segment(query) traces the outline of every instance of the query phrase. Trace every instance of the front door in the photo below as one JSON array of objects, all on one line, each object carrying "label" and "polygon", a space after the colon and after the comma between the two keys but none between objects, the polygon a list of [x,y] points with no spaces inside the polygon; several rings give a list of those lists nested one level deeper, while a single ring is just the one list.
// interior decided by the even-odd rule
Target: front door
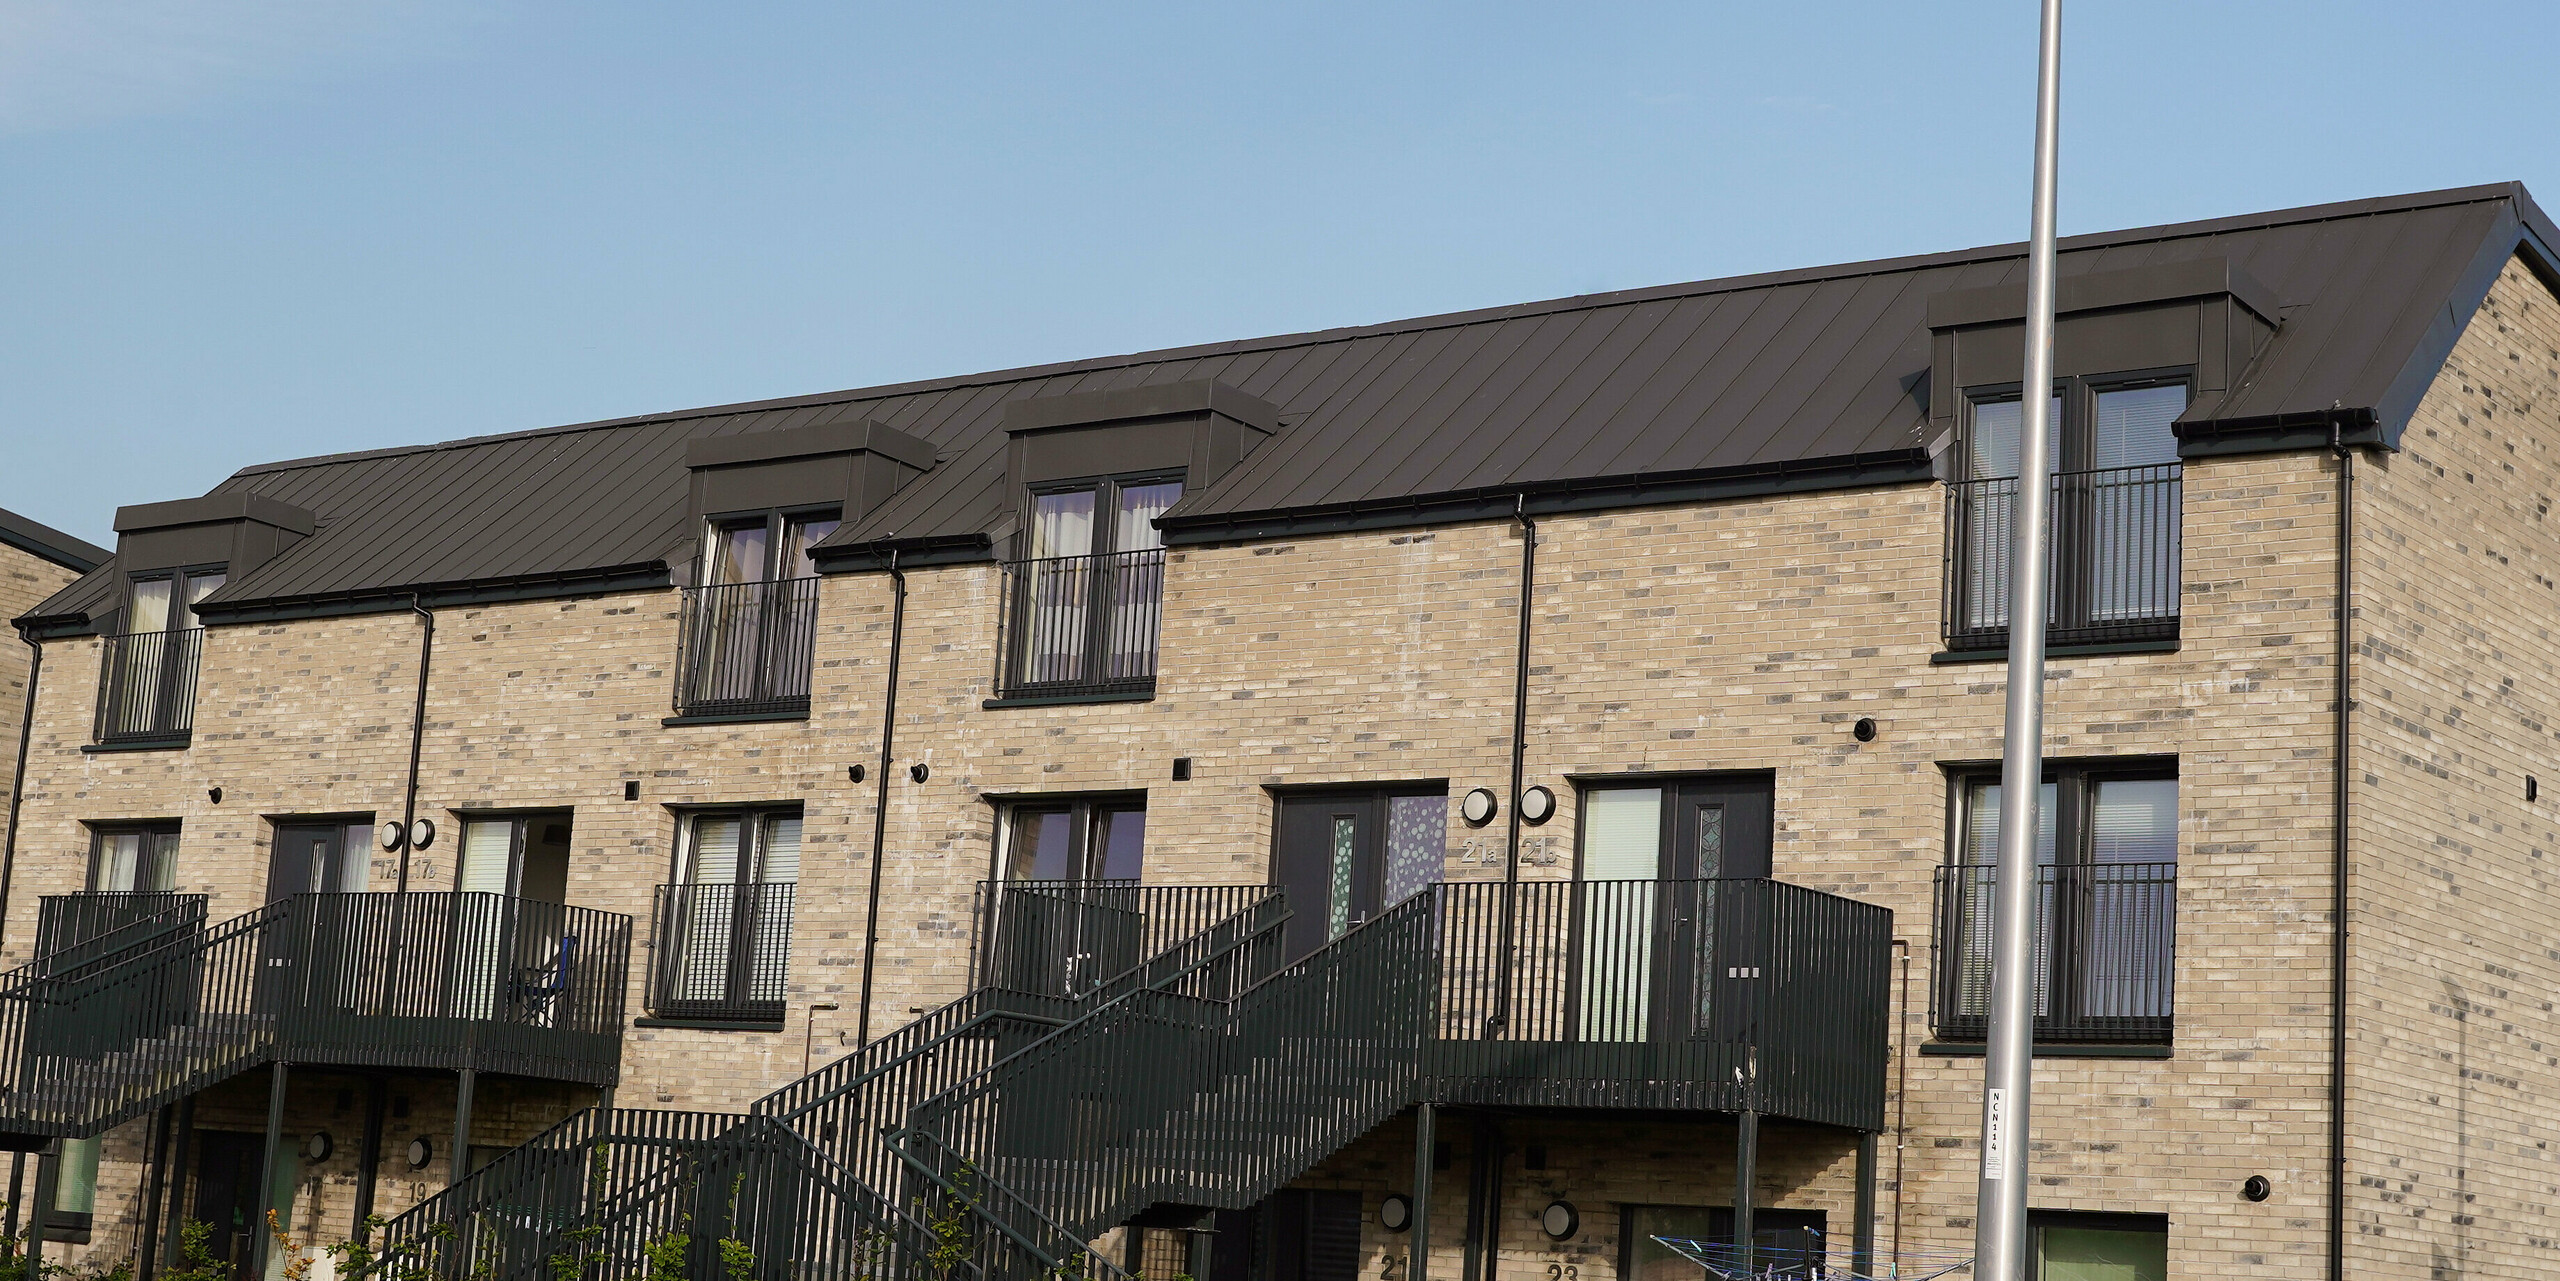
[{"label": "front door", "polygon": [[1295,960],[1334,940],[1353,927],[1442,879],[1447,821],[1446,790],[1387,789],[1285,795],[1279,800],[1275,828],[1274,875],[1288,896],[1292,914],[1287,929],[1289,958]]},{"label": "front door", "polygon": [[[258,1186],[261,1171],[263,1140],[261,1135],[221,1131],[197,1130],[194,1141],[199,1154],[193,1218],[211,1227],[207,1248],[214,1265],[245,1281],[254,1254],[255,1234],[261,1229],[265,1208]],[[192,1268],[194,1259],[181,1262]]]},{"label": "front door", "polygon": [[1770,875],[1774,787],[1768,774],[1735,774],[1653,780],[1585,788],[1580,876],[1586,883],[1581,914],[1579,1019],[1584,1040],[1678,1040],[1700,1035],[1720,1040],[1744,1035],[1749,1025],[1759,931],[1756,896],[1735,882]]},{"label": "front door", "polygon": [[365,890],[369,865],[370,822],[322,821],[279,823],[275,829],[267,896],[269,902],[300,893],[351,893]]}]

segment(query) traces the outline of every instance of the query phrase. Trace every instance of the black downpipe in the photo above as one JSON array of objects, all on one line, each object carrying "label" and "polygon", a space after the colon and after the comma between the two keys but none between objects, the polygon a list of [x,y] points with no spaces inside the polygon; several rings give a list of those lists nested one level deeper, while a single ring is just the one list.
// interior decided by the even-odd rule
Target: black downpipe
[{"label": "black downpipe", "polygon": [[2350,770],[2350,685],[2354,472],[2352,451],[2343,445],[2336,424],[2331,427],[2331,447],[2339,462],[2335,711],[2331,977],[2333,992],[2331,1019],[2331,1077],[2329,1085],[2329,1184],[2327,1237],[2328,1275],[2332,1281],[2345,1281],[2347,1156],[2345,1144],[2349,958],[2348,954]]},{"label": "black downpipe", "polygon": [[43,651],[42,643],[30,637],[22,637],[32,650],[15,764],[4,851],[0,851],[0,939],[5,939],[5,925],[10,898],[19,828]]},{"label": "black downpipe", "polygon": [[423,620],[419,656],[419,673],[413,708],[413,725],[405,785],[403,814],[398,839],[398,870],[389,924],[389,958],[384,970],[380,1011],[389,1014],[400,969],[406,898],[410,880],[425,717],[436,619],[414,592],[410,597],[410,610]]},{"label": "black downpipe", "polygon": [[1518,495],[1515,516],[1521,527],[1523,546],[1520,574],[1508,797],[1502,802],[1507,821],[1505,893],[1503,899],[1495,1009],[1484,1030],[1485,1039],[1497,1038],[1507,1026],[1510,1011],[1517,893],[1522,834],[1518,803],[1524,787],[1526,738],[1532,627],[1532,594],[1534,589],[1537,524],[1525,511],[1525,492]]},{"label": "black downpipe", "polygon": [[881,744],[877,768],[877,794],[871,871],[866,912],[866,930],[856,1037],[857,1046],[867,1045],[874,986],[876,951],[879,938],[877,917],[881,902],[886,855],[885,838],[890,786],[890,767],[893,757],[896,704],[902,654],[903,617],[907,596],[906,578],[898,566],[898,551],[892,548],[887,569],[893,584],[892,630],[884,705]]}]

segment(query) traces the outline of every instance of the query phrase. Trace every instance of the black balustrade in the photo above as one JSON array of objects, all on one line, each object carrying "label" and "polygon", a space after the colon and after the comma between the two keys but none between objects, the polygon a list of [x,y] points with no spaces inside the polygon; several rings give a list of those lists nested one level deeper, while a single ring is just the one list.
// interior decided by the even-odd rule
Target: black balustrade
[{"label": "black balustrade", "polygon": [[[2037,868],[2034,968],[2035,1039],[2055,1043],[2167,1043],[2172,1039],[2176,868],[2175,863],[2097,863]],[[1937,1035],[1948,1040],[1982,1040],[1987,1034],[1999,869],[1987,866],[1952,866],[1939,869],[1936,886],[1932,1023]]]},{"label": "black balustrade", "polygon": [[1000,697],[1098,697],[1151,694],[1155,682],[1163,600],[1165,552],[1159,548],[1106,554],[1013,561],[1002,566],[1001,619],[997,688]]},{"label": "black balustrade", "polygon": [[[2171,464],[2055,474],[2049,479],[2051,546],[2047,577],[2049,645],[2086,644],[2173,639],[2179,634],[2182,466]],[[1948,488],[1944,617],[1946,643],[1955,651],[2005,647],[2010,624],[2010,582],[2020,481],[2016,477],[1951,483]]]},{"label": "black balustrade", "polygon": [[99,745],[182,739],[191,733],[204,628],[129,633],[102,638],[102,662],[93,731]]},{"label": "black balustrade", "polygon": [[788,882],[664,884],[656,890],[653,978],[650,987],[650,1012],[661,1017],[753,1022],[781,1022],[787,1005],[787,969],[790,958],[796,886]]},{"label": "black balustrade", "polygon": [[1079,998],[1149,958],[1232,917],[1274,892],[1267,886],[1143,885],[1135,881],[980,882],[977,888],[972,970],[981,985],[1051,996]]},{"label": "black balustrade", "polygon": [[820,579],[808,577],[685,589],[674,709],[684,716],[786,716],[807,714]]}]

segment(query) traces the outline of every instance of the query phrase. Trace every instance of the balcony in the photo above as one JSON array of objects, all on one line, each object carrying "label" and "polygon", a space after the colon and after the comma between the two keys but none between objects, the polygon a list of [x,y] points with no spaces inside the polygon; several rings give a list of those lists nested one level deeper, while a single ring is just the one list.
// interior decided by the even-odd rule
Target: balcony
[{"label": "balcony", "polygon": [[[2175,863],[2104,863],[2038,867],[2034,973],[2035,1041],[2056,1044],[2167,1044],[2172,1040],[2176,869]],[[1998,868],[1984,866],[1940,867],[1936,887],[1932,1027],[1944,1041],[1980,1041],[1987,1036]]]},{"label": "balcony", "polygon": [[1127,880],[979,882],[971,968],[977,986],[1072,1000],[1088,997],[1102,985],[1186,940],[1203,934],[1278,893],[1272,887],[1257,885],[1143,885]]},{"label": "balcony", "polygon": [[1165,550],[1155,548],[1116,553],[1013,561],[1002,565],[1001,634],[996,685],[1000,700],[1102,701],[1151,697],[1154,690],[1163,599]]},{"label": "balcony", "polygon": [[[2179,628],[2182,466],[2172,464],[2055,474],[2050,480],[2051,558],[2048,571],[2047,644],[2058,646],[2175,641]],[[1944,618],[1949,651],[1997,651],[2008,645],[2015,512],[2020,481],[2015,477],[1949,483]]]},{"label": "balcony", "polygon": [[674,705],[678,718],[783,719],[808,715],[819,579],[807,577],[690,588],[683,591],[681,640]]},{"label": "balcony", "polygon": [[650,1014],[662,1019],[779,1025],[785,1016],[796,885],[786,882],[661,884],[655,894],[654,962],[649,1001]]},{"label": "balcony", "polygon": [[140,632],[104,637],[93,741],[100,746],[182,746],[190,737],[204,629]]}]

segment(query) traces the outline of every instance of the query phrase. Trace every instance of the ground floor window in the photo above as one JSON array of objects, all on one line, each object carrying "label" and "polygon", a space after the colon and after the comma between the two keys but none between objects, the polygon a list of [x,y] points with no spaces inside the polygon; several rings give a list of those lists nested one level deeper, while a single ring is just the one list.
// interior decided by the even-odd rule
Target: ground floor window
[{"label": "ground floor window", "polygon": [[1138,881],[1142,874],[1147,812],[1143,796],[1029,798],[1008,805],[1004,824],[1003,879],[1010,882]]},{"label": "ground floor window", "polygon": [[178,822],[102,825],[93,828],[93,847],[89,888],[92,893],[163,892],[173,890],[180,833]]},{"label": "ground floor window", "polygon": [[2030,1215],[2030,1256],[2035,1263],[2031,1281],[2164,1281],[2168,1277],[2166,1216],[2038,1211]]},{"label": "ground floor window", "polygon": [[[1619,1276],[1627,1281],[1698,1281],[1700,1266],[1662,1241],[1666,1238],[1728,1247],[1734,1242],[1735,1216],[1730,1206],[1621,1205],[1621,1219]],[[1755,1249],[1768,1255],[1761,1264],[1797,1262],[1824,1250],[1827,1219],[1824,1211],[1756,1208],[1752,1219]]]},{"label": "ground floor window", "polygon": [[57,1160],[53,1201],[45,1218],[47,1236],[58,1241],[86,1242],[90,1239],[95,1204],[101,1142],[98,1138],[63,1140]]}]

